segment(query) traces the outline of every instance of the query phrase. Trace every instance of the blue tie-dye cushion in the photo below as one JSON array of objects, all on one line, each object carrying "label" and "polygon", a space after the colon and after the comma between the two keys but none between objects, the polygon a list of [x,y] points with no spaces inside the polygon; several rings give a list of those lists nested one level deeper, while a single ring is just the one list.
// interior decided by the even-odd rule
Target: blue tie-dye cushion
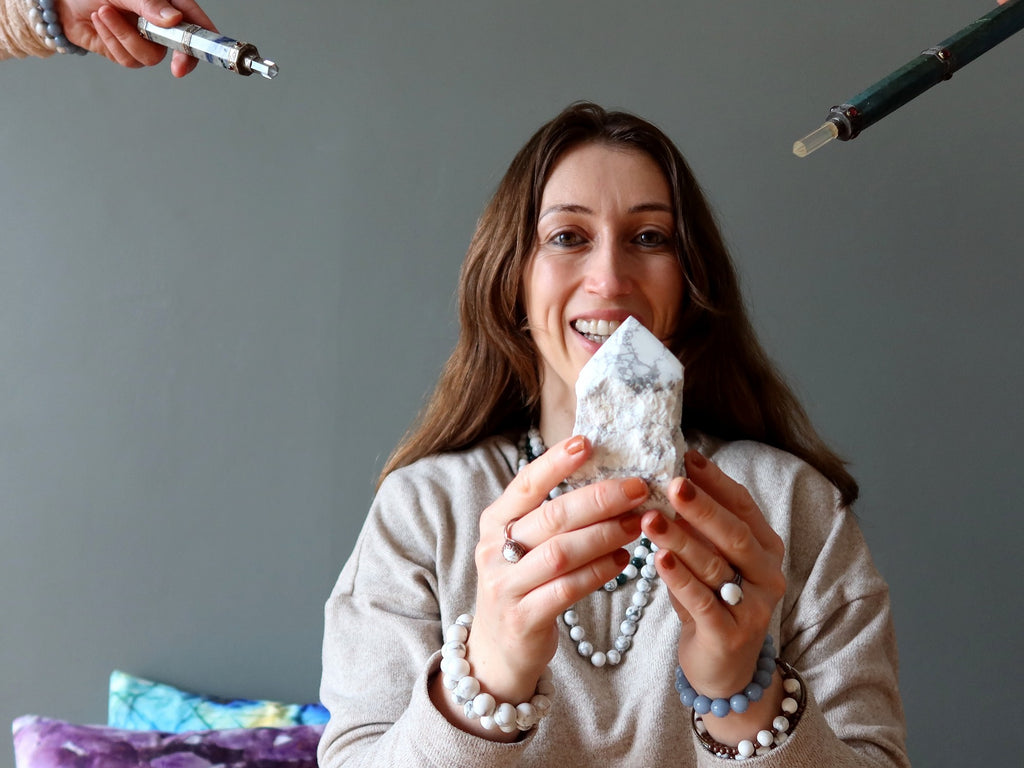
[{"label": "blue tie-dye cushion", "polygon": [[287,728],[244,728],[172,734],[155,731],[137,731],[98,726],[79,725],[30,715],[18,718],[13,724],[15,762],[17,768],[210,768],[214,766],[229,768],[316,768],[316,748],[323,726],[294,726]]},{"label": "blue tie-dye cushion", "polygon": [[111,674],[109,692],[108,726],[121,729],[162,731],[172,733],[215,729],[264,727],[281,728],[298,725],[319,725],[327,722],[329,715],[321,704],[287,704],[265,700],[225,699],[186,692],[167,684],[157,683],[116,670]]}]

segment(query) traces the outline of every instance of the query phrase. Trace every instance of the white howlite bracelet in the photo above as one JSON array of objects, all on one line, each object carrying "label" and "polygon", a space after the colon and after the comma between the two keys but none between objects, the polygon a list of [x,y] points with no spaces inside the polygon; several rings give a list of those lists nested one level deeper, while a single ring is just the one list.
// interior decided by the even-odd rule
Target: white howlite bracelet
[{"label": "white howlite bracelet", "polygon": [[773,721],[771,729],[763,729],[750,739],[741,740],[737,746],[733,747],[719,743],[710,736],[701,716],[694,712],[693,719],[693,730],[703,747],[710,753],[722,758],[741,760],[765,754],[785,743],[796,726],[806,706],[806,688],[799,674],[788,664],[777,658],[776,663],[782,675],[785,697],[781,704],[781,712]]},{"label": "white howlite bracelet", "polygon": [[461,614],[445,633],[445,642],[441,649],[442,658],[440,666],[443,676],[442,681],[445,688],[452,692],[453,698],[462,708],[467,718],[479,721],[484,728],[490,730],[496,728],[505,733],[530,730],[549,712],[553,690],[550,668],[546,668],[538,682],[535,694],[529,701],[515,705],[508,703],[498,703],[491,694],[481,691],[481,684],[471,673],[470,665],[466,657],[467,649],[466,644],[473,619],[471,614]]}]

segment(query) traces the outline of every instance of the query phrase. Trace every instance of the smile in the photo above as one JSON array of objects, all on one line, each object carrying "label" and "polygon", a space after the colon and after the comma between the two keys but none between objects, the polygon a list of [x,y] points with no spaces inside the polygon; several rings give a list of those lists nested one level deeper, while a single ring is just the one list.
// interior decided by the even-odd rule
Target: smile
[{"label": "smile", "polygon": [[620,321],[612,320],[606,320],[580,319],[573,322],[573,326],[576,331],[592,342],[599,344],[603,344],[609,337],[621,325]]}]

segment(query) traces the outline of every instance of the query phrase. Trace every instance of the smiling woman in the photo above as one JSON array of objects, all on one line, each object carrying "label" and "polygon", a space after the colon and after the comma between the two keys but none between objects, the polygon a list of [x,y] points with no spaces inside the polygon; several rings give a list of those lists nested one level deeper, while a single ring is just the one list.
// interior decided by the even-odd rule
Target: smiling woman
[{"label": "smiling woman", "polygon": [[549,445],[569,435],[575,415],[575,382],[582,367],[613,330],[631,314],[663,341],[671,341],[684,295],[684,278],[677,251],[671,193],[664,175],[648,154],[589,142],[566,152],[554,167],[542,194],[536,247],[524,276],[524,298],[527,327],[541,359],[541,402],[538,430]]},{"label": "smiling woman", "polygon": [[[638,117],[585,103],[572,106],[539,130],[516,156],[478,225],[460,276],[460,338],[420,421],[392,455],[356,547],[326,606],[321,699],[332,714],[319,747],[320,765],[592,765],[701,766],[778,750],[779,766],[907,766],[887,588],[872,562],[850,508],[858,486],[819,437],[757,342],[744,310],[732,265],[702,192],[678,149],[656,127]],[[559,485],[590,458],[592,445],[573,430],[576,376],[610,333],[630,315],[654,333],[687,366],[682,421],[687,441],[686,477],[673,479],[668,492],[675,516],[647,508],[649,488],[637,477],[610,479],[562,493]]]}]

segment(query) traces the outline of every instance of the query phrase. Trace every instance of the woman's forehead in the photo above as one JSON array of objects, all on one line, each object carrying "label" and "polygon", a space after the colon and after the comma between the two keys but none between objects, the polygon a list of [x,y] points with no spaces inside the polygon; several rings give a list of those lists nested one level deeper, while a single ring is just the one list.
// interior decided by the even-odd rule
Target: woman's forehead
[{"label": "woman's forehead", "polygon": [[622,209],[667,207],[671,211],[671,193],[668,181],[658,164],[643,150],[590,142],[568,150],[554,164],[542,191],[539,208],[541,217],[550,209],[573,210],[586,209],[595,210],[595,206],[614,205]]}]

